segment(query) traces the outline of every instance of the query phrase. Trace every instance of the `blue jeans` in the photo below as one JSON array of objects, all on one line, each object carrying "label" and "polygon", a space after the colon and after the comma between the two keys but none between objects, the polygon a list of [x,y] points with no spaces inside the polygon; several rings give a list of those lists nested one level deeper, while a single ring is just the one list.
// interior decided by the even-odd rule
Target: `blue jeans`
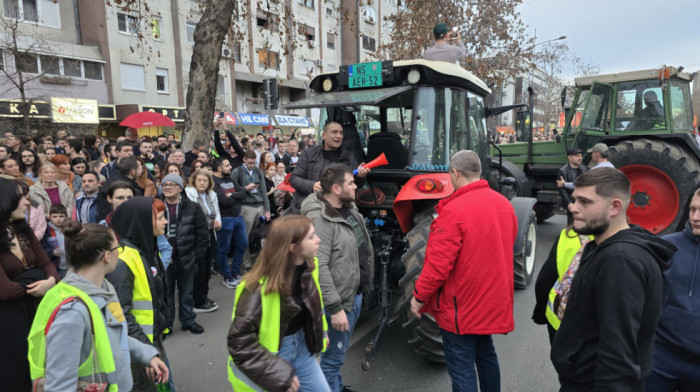
[{"label": "blue jeans", "polygon": [[309,392],[330,392],[330,390],[319,365],[315,358],[309,353],[305,340],[303,328],[293,335],[285,336],[280,347],[279,356],[285,360],[293,367],[295,375],[298,377],[300,384],[300,391]]},{"label": "blue jeans", "polygon": [[[476,374],[478,372],[479,385],[482,392],[495,392],[500,391],[500,371],[497,357],[491,335],[458,335],[441,329],[446,362],[452,385],[452,392],[478,392]],[[476,362],[476,372],[474,368]]]},{"label": "blue jeans", "polygon": [[[231,280],[233,275],[240,275],[240,267],[247,244],[247,239],[245,225],[242,215],[235,217],[222,217],[222,224],[221,229],[217,232],[218,238],[217,258],[220,270],[225,279]],[[235,241],[235,249],[231,269],[229,269],[228,259],[229,247],[232,240]]]},{"label": "blue jeans", "polygon": [[350,338],[360,314],[362,303],[362,294],[357,294],[354,299],[352,311],[346,314],[349,325],[349,331],[341,332],[334,329],[331,323],[331,313],[327,309],[325,310],[328,326],[328,330],[329,344],[326,350],[321,356],[320,366],[332,392],[341,392],[344,388],[340,371],[343,365],[348,347],[350,342]]}]

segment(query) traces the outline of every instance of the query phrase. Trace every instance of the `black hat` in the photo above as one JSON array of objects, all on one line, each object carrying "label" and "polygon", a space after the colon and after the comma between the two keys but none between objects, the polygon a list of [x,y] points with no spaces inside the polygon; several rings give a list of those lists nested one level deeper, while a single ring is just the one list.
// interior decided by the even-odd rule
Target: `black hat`
[{"label": "black hat", "polygon": [[567,150],[567,156],[569,155],[573,155],[582,154],[583,152],[580,148],[576,147],[573,147]]}]

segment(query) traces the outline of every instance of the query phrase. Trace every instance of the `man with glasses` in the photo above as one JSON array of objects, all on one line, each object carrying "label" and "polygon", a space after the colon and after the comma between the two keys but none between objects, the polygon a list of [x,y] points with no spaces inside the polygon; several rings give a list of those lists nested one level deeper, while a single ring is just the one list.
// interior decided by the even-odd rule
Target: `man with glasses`
[{"label": "man with glasses", "polygon": [[[236,169],[232,172],[231,177],[246,190],[246,195],[242,202],[241,213],[245,223],[246,233],[246,237],[250,239],[250,234],[256,222],[262,217],[269,222],[270,218],[270,209],[269,200],[267,196],[267,188],[264,179],[264,174],[256,165],[256,155],[254,151],[246,151],[244,157],[244,165]],[[249,267],[253,264],[253,259],[247,249],[244,258],[244,263],[245,267]]]},{"label": "man with glasses", "polygon": [[162,180],[163,196],[160,197],[166,205],[165,215],[168,222],[166,226],[165,235],[173,249],[171,266],[167,268],[167,295],[171,316],[175,315],[175,303],[174,292],[177,284],[179,308],[178,315],[182,329],[194,334],[200,334],[204,332],[204,328],[195,321],[194,302],[193,294],[195,270],[196,266],[205,264],[204,260],[209,246],[209,235],[208,226],[204,212],[198,203],[193,202],[187,197],[183,197],[182,193],[184,186],[183,179],[177,174],[168,174]]}]

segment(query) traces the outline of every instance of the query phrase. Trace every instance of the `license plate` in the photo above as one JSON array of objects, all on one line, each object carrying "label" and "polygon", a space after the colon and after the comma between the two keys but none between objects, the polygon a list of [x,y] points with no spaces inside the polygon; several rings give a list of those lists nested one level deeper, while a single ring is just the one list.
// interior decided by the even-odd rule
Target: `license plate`
[{"label": "license plate", "polygon": [[360,88],[382,86],[382,62],[371,62],[369,63],[363,63],[350,65],[348,68],[348,80],[349,88]]}]

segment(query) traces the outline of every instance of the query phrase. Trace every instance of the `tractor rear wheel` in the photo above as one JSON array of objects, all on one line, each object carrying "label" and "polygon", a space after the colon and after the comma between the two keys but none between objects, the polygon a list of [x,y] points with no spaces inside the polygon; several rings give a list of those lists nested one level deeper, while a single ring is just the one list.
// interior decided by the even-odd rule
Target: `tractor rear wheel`
[{"label": "tractor rear wheel", "polygon": [[409,248],[402,257],[402,262],[405,267],[406,273],[398,283],[402,292],[401,304],[403,304],[402,309],[407,321],[403,326],[410,334],[409,344],[413,346],[415,352],[423,356],[429,361],[439,363],[445,363],[442,338],[440,330],[434,318],[429,314],[425,314],[419,319],[412,313],[409,304],[413,294],[414,285],[422,269],[431,224],[437,215],[432,207],[417,214],[414,218],[414,227],[406,236],[409,244]]},{"label": "tractor rear wheel", "polygon": [[696,158],[677,145],[659,140],[639,139],[620,142],[610,148],[610,161],[628,177],[631,183],[631,202],[627,212],[630,222],[641,226],[655,234],[666,234],[680,230],[687,217],[688,203],[699,183],[700,166]]},{"label": "tractor rear wheel", "polygon": [[535,264],[535,250],[537,237],[536,226],[536,215],[534,211],[530,211],[527,222],[523,247],[521,252],[514,256],[514,287],[517,289],[525,289],[530,283],[533,276]]}]

